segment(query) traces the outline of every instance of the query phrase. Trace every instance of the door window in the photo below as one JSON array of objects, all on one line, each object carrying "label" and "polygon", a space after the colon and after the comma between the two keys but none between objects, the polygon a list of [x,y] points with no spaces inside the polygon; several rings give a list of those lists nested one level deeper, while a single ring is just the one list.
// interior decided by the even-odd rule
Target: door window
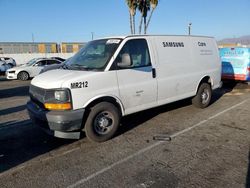
[{"label": "door window", "polygon": [[62,63],[56,60],[47,60],[47,65],[59,64]]},{"label": "door window", "polygon": [[45,66],[46,64],[46,60],[43,60],[38,62],[34,65],[37,66]]},{"label": "door window", "polygon": [[146,40],[144,39],[133,39],[135,40],[130,40],[124,45],[119,54],[115,62],[117,63],[121,62],[123,54],[129,54],[131,61],[131,66],[128,68],[136,68],[148,66],[151,66],[151,64],[149,52]]}]

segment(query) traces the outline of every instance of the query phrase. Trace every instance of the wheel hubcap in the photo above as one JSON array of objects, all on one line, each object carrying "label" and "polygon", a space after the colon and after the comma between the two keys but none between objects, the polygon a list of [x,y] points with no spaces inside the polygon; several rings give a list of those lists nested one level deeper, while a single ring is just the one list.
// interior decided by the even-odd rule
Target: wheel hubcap
[{"label": "wheel hubcap", "polygon": [[210,96],[209,95],[209,91],[206,89],[204,89],[201,95],[201,100],[202,104],[206,104],[208,101]]},{"label": "wheel hubcap", "polygon": [[101,135],[107,134],[108,133],[112,130],[113,126],[113,119],[114,119],[111,113],[109,112],[102,112],[100,113],[99,113],[96,117],[94,121],[94,128],[97,133]]}]

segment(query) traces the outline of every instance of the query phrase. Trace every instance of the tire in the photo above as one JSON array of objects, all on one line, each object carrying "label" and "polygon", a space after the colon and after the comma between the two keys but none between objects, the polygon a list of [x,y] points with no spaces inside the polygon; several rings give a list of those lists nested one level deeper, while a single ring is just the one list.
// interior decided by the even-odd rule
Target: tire
[{"label": "tire", "polygon": [[17,78],[20,80],[25,81],[29,79],[29,74],[27,72],[21,71],[23,72],[18,73]]},{"label": "tire", "polygon": [[95,106],[91,108],[85,124],[85,133],[87,137],[90,141],[97,142],[102,142],[106,141],[110,139],[114,136],[118,129],[120,124],[120,111],[113,104],[106,102],[102,102],[95,105]]},{"label": "tire", "polygon": [[192,100],[192,104],[197,107],[200,108],[205,108],[210,104],[211,100],[212,92],[210,84],[206,83],[202,83],[199,87],[199,88],[196,95]]}]

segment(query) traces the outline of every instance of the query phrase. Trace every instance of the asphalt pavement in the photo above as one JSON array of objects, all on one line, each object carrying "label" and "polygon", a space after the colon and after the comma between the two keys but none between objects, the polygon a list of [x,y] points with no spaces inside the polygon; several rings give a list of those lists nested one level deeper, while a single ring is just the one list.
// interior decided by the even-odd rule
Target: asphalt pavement
[{"label": "asphalt pavement", "polygon": [[120,187],[134,187],[138,188],[155,187],[250,187],[250,105],[250,86],[244,83],[229,83],[214,91],[212,103],[207,109],[194,108],[189,100],[184,100],[134,114],[123,118],[117,136],[113,139],[103,143],[95,143],[88,141],[83,134],[81,140],[68,140],[56,138],[47,135],[29,120],[25,104],[29,100],[28,93],[30,81],[8,81],[0,76],[0,187],[7,187]]}]

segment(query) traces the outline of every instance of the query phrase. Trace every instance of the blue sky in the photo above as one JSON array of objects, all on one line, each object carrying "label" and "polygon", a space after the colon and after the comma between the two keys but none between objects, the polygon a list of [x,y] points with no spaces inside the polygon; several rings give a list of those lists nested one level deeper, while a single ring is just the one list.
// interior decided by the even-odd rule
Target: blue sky
[{"label": "blue sky", "polygon": [[[94,32],[94,38],[99,38],[104,36],[125,35],[130,33],[129,20],[129,13],[125,0],[28,0],[0,0],[0,18],[1,22],[0,37],[0,42],[31,42],[33,32],[35,42],[69,42],[74,41],[85,42],[91,40],[91,32]],[[203,35],[214,36],[217,40],[230,37],[239,37],[245,35],[250,35],[250,0],[160,0],[153,16],[148,30],[148,34],[187,34],[187,24],[192,21],[192,34],[197,35]],[[137,25],[139,21],[139,12],[137,12]]]}]

